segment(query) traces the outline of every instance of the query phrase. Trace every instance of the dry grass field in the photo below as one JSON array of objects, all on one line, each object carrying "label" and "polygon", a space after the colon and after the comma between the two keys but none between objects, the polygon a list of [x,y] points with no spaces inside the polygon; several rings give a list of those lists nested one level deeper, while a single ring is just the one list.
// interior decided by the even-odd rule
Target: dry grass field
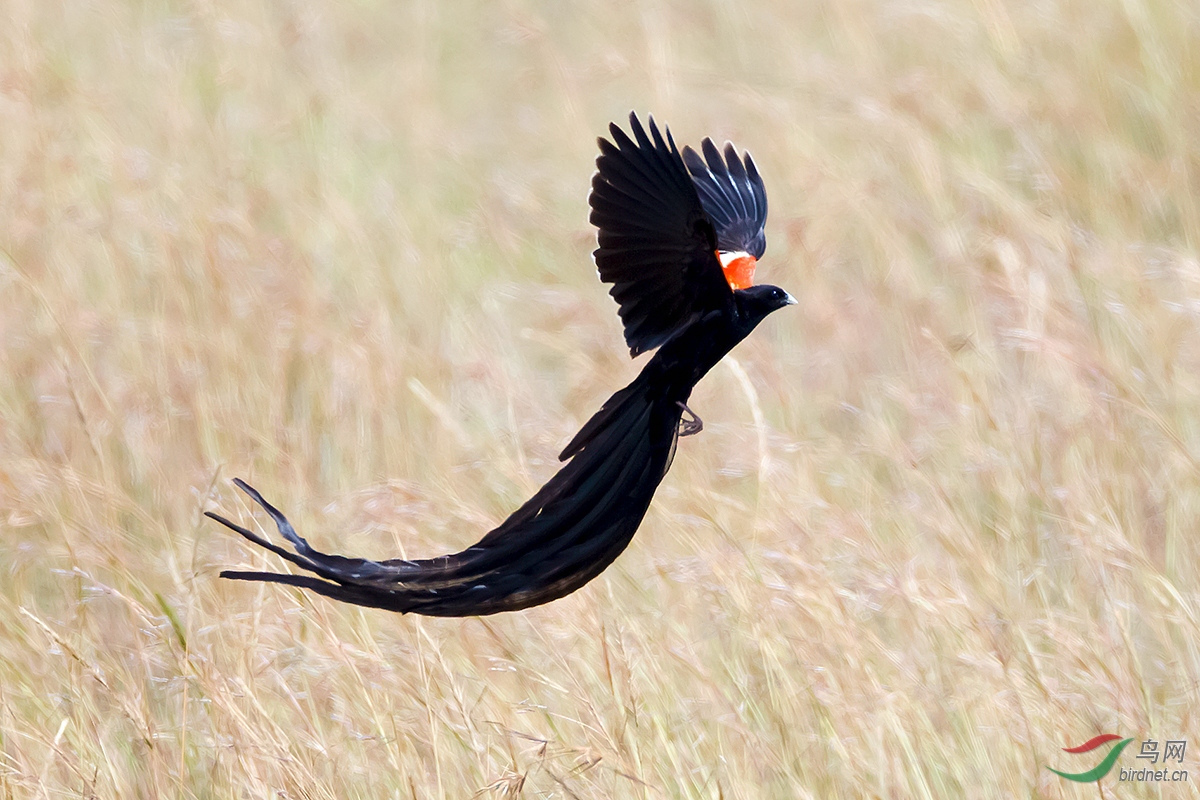
[{"label": "dry grass field", "polygon": [[[1166,0],[850,0],[573,3],[284,0],[2,0],[0,32],[0,798],[1198,798],[1200,789],[1200,5]],[[482,619],[430,620],[338,605],[294,589],[219,581],[220,568],[284,566],[200,515],[207,508],[263,525],[228,479],[243,476],[278,504],[318,548],[377,557],[435,555],[469,545],[554,473],[556,452],[600,403],[639,370],[623,350],[614,304],[594,276],[586,202],[597,136],[631,109],[653,112],[681,142],[731,138],[756,156],[773,204],[759,280],[784,285],[801,303],[770,318],[692,396],[707,430],[686,440],[631,548],[593,584],[549,606]],[[1099,759],[1060,751],[1105,731],[1142,739],[1187,739],[1191,783],[1065,782],[1045,767],[1084,771]]]}]

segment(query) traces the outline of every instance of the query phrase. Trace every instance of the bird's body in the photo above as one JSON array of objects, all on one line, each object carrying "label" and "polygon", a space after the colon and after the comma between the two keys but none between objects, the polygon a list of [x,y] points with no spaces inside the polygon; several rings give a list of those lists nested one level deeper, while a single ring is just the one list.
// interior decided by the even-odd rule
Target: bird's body
[{"label": "bird's body", "polygon": [[744,165],[729,145],[723,162],[709,140],[704,142],[705,161],[688,148],[681,157],[669,136],[664,141],[651,119],[649,137],[632,114],[633,141],[614,125],[610,127],[616,146],[603,139],[591,196],[592,220],[599,229],[596,262],[602,281],[612,284],[632,354],[658,348],[634,381],[613,395],[573,438],[559,457],[567,463],[527,502],[474,545],[458,553],[431,559],[375,561],[326,554],[313,550],[280,513],[240,479],[235,482],[265,509],[297,552],[292,553],[209,511],[208,515],[305,570],[312,575],[227,571],[222,577],[292,584],[353,604],[435,616],[482,615],[525,608],[554,600],[578,589],[604,570],[629,544],[673,459],[679,435],[699,431],[699,419],[684,419],[690,393],[698,381],[771,312],[794,300],[776,286],[745,286],[762,251],[767,199],[751,159]]}]

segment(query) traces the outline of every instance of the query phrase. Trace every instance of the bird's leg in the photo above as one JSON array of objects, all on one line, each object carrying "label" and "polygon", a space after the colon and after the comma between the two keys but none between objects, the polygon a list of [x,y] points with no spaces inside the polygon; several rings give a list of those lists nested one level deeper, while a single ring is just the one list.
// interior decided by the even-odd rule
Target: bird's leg
[{"label": "bird's leg", "polygon": [[680,419],[679,437],[688,436],[700,433],[703,429],[703,422],[683,401],[677,401],[677,405],[687,414],[690,415],[691,419]]}]

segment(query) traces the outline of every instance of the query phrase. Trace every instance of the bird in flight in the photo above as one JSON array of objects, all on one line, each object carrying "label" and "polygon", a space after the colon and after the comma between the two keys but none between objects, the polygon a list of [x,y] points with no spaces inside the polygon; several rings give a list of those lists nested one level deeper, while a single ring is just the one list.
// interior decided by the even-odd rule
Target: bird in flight
[{"label": "bird in flight", "polygon": [[611,564],[630,542],[675,454],[678,437],[699,433],[703,423],[686,405],[695,384],[770,313],[796,301],[780,287],[752,284],[756,262],[764,254],[767,202],[763,182],[748,152],[741,158],[730,143],[720,152],[709,138],[703,141],[700,154],[686,146],[680,154],[667,128],[660,132],[651,116],[646,127],[631,112],[628,133],[610,123],[611,142],[601,137],[589,201],[599,240],[594,256],[601,282],[611,285],[631,357],[657,349],[637,377],[607,400],[559,454],[565,465],[527,502],[475,544],[458,553],[422,560],[395,559],[378,561],[321,553],[298,535],[285,516],[240,478],[233,482],[267,512],[294,553],[211,511],[206,515],[303,570],[306,574],[224,570],[221,578],[291,584],[349,604],[434,616],[459,617],[514,611],[553,601],[582,587]]}]

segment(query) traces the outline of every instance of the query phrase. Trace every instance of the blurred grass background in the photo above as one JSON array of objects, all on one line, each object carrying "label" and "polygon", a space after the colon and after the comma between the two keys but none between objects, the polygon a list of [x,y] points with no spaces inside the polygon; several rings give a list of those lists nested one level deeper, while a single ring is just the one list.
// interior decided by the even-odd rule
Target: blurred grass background
[{"label": "blurred grass background", "polygon": [[[1046,771],[1093,766],[1059,750],[1102,732],[1167,740],[1198,731],[1200,442],[1200,144],[1200,9],[1185,2],[826,1],[579,3],[5,0],[0,40],[0,795],[7,797],[602,797],[791,798],[1096,797]],[[290,589],[219,582],[222,566],[279,567],[200,515],[205,507],[252,518],[228,478],[250,479],[322,549],[379,557],[434,555],[471,544],[552,474],[560,445],[639,365],[626,359],[614,306],[594,277],[585,202],[598,134],[633,108],[669,123],[679,143],[730,138],[753,152],[770,191],[769,249],[758,279],[787,287],[801,304],[770,319],[693,396],[706,433],[687,440],[630,550],[586,589],[544,608],[478,620],[429,620],[337,605]],[[1197,796],[1194,752],[1189,785],[1122,784],[1119,797]]]}]

